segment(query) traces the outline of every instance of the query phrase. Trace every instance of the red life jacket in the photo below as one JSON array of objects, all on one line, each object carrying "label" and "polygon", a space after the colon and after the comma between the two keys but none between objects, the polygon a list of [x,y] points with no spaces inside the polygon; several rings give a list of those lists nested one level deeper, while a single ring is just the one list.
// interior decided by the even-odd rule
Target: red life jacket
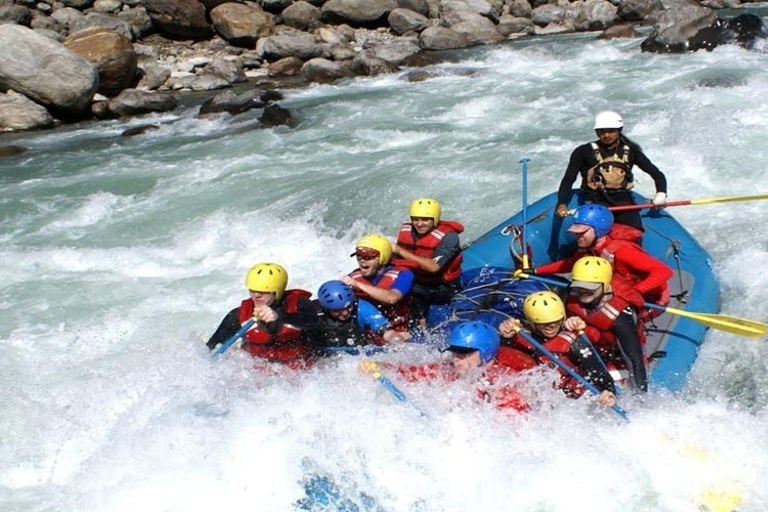
[{"label": "red life jacket", "polygon": [[[270,361],[286,363],[309,358],[309,347],[301,340],[301,330],[285,322],[277,334],[271,335],[264,329],[262,322],[257,322],[243,337],[245,342],[243,349],[253,356],[262,358]],[[286,291],[277,312],[279,321],[284,320],[285,314],[297,313],[299,300],[303,298],[309,298],[312,294],[306,290],[295,289]],[[239,311],[239,320],[242,326],[253,317],[254,305],[250,298],[242,301]]]},{"label": "red life jacket", "polygon": [[[413,236],[413,226],[411,222],[404,222],[398,235],[397,244],[418,256],[431,259],[434,255],[436,248],[446,235],[451,232],[461,233],[465,230],[461,223],[453,221],[442,221],[432,231],[417,240]],[[436,273],[430,273],[418,267],[413,270],[416,277],[417,282],[425,284],[433,284],[448,283],[458,279],[461,274],[462,253],[460,251]]]},{"label": "red life jacket", "polygon": [[[645,280],[648,276],[638,275],[630,268],[620,260],[616,261],[616,254],[625,247],[631,246],[641,251],[644,257],[654,260],[658,265],[658,271],[666,275],[666,280],[661,284],[644,292],[641,292],[646,302],[664,305],[668,304],[670,296],[669,288],[666,281],[673,275],[672,270],[662,262],[647,254],[636,241],[639,230],[631,227],[615,223],[612,230],[601,245],[592,248],[590,252],[609,261],[614,269],[614,279],[618,278],[625,286],[632,287]],[[614,238],[618,236],[624,238]]]},{"label": "red life jacket", "polygon": [[[389,321],[395,331],[400,332],[408,331],[410,314],[409,303],[409,298],[406,296],[396,303],[391,305],[377,301],[361,290],[355,289],[354,291],[356,296],[374,304]],[[384,274],[375,286],[384,289],[391,289],[398,277],[401,269],[393,266],[387,269]],[[358,268],[348,275],[354,280],[372,285],[372,281],[362,276],[361,271]]]}]

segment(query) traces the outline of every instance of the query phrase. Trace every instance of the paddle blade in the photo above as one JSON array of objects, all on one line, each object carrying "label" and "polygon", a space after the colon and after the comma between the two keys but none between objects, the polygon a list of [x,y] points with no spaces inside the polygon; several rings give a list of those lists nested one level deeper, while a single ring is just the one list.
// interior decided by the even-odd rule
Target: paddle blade
[{"label": "paddle blade", "polygon": [[711,328],[750,338],[760,338],[768,334],[768,324],[732,316],[725,315],[690,312],[673,308],[667,307],[665,309],[668,313],[690,318],[703,324]]}]

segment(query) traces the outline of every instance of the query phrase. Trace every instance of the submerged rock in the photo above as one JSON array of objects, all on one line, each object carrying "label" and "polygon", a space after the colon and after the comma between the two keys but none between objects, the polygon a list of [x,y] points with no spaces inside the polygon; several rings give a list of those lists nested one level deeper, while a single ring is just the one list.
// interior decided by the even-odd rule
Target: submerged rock
[{"label": "submerged rock", "polygon": [[5,157],[12,156],[24,153],[28,151],[28,148],[22,146],[14,145],[7,146],[0,146],[0,157]]}]

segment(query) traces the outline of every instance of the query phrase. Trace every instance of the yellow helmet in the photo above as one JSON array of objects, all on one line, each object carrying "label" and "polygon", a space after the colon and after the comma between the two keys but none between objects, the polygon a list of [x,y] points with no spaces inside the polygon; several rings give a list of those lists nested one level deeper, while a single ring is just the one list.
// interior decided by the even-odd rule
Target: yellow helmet
[{"label": "yellow helmet", "polygon": [[392,253],[391,243],[384,236],[377,234],[367,234],[358,240],[356,244],[356,250],[351,256],[359,255],[366,256],[366,249],[369,251],[376,251],[378,254],[378,260],[381,265],[389,263]]},{"label": "yellow helmet", "polygon": [[592,256],[585,256],[576,261],[572,269],[572,278],[571,287],[595,290],[602,284],[604,291],[608,289],[612,279],[613,271],[610,262],[602,257]]},{"label": "yellow helmet", "polygon": [[253,291],[265,293],[275,293],[275,300],[280,300],[285,291],[288,280],[288,275],[286,270],[280,265],[273,263],[262,263],[254,266],[248,271],[245,282],[248,289]]},{"label": "yellow helmet", "polygon": [[430,218],[434,219],[435,225],[439,224],[441,215],[441,205],[437,200],[429,198],[421,198],[414,200],[410,207],[409,216],[414,217]]},{"label": "yellow helmet", "polygon": [[559,296],[552,292],[548,291],[535,292],[527,296],[523,304],[523,312],[528,322],[532,324],[545,324],[554,322],[565,319],[565,308],[563,303]]}]

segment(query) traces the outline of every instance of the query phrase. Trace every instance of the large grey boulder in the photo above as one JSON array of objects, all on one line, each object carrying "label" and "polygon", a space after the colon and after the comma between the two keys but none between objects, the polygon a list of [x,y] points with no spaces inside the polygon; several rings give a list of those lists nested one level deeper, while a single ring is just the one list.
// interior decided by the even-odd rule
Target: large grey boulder
[{"label": "large grey boulder", "polygon": [[410,10],[422,15],[429,18],[430,12],[430,8],[429,4],[427,0],[397,0],[398,8],[402,8]]},{"label": "large grey boulder", "polygon": [[688,41],[701,30],[713,25],[717,19],[715,12],[711,9],[702,6],[691,0],[661,0],[664,8],[651,34],[641,45],[643,51],[663,53],[686,51],[689,46]]},{"label": "large grey boulder", "polygon": [[255,108],[261,108],[267,105],[271,101],[275,101],[283,97],[279,92],[271,91],[267,91],[257,88],[255,88],[239,94],[232,91],[225,91],[206,101],[200,108],[198,116],[201,117],[213,114],[226,113],[234,115],[242,113]]},{"label": "large grey boulder", "polygon": [[172,38],[197,40],[209,37],[212,33],[212,28],[206,20],[206,11],[204,6],[196,0],[145,0],[145,6],[155,26],[164,34]]},{"label": "large grey boulder", "polygon": [[422,49],[429,50],[445,50],[463,48],[470,46],[466,35],[461,33],[455,32],[447,27],[437,27],[430,27],[421,32],[419,36],[419,45]]},{"label": "large grey boulder", "polygon": [[285,24],[294,28],[305,31],[311,31],[320,26],[320,18],[321,10],[317,7],[303,0],[300,0],[292,4],[282,11],[281,16]]},{"label": "large grey boulder", "polygon": [[622,0],[618,6],[618,16],[625,21],[635,21],[640,22],[648,19],[654,12],[662,10],[662,5],[661,0]]},{"label": "large grey boulder", "polygon": [[367,27],[382,26],[386,24],[386,19],[390,12],[398,7],[397,0],[330,0],[323,5],[321,12],[321,21],[328,23],[347,23],[352,26]]},{"label": "large grey boulder", "polygon": [[100,28],[114,31],[132,40],[133,40],[133,35],[130,24],[125,20],[119,17],[107,15],[102,13],[90,12],[85,17],[73,19],[68,26],[70,34],[83,30]]},{"label": "large grey boulder", "polygon": [[109,101],[107,105],[109,112],[113,115],[119,117],[137,115],[154,112],[160,112],[172,110],[176,108],[177,102],[174,96],[169,93],[152,92],[142,91],[134,89],[126,89],[117,96]]},{"label": "large grey boulder", "polygon": [[342,78],[350,77],[354,75],[349,68],[349,63],[345,62],[337,62],[322,58],[315,58],[305,62],[301,69],[300,74],[307,82],[326,83],[330,83]]},{"label": "large grey boulder", "polygon": [[32,11],[27,7],[19,5],[0,5],[0,23],[10,23],[28,26],[30,25],[32,18]]},{"label": "large grey boulder", "polygon": [[662,53],[668,53],[690,51],[695,51],[701,49],[711,50],[717,46],[724,44],[737,44],[747,49],[764,48],[768,35],[768,31],[761,18],[751,13],[745,13],[730,19],[716,19],[711,25],[701,28],[694,34],[681,43],[667,44],[661,44],[651,38],[653,34],[640,45],[644,51],[654,51]]},{"label": "large grey boulder", "polygon": [[274,61],[291,56],[297,57],[305,61],[323,55],[323,48],[315,42],[315,38],[312,34],[287,27],[281,27],[277,34],[264,38],[259,39],[256,48],[262,57],[269,61]]},{"label": "large grey boulder", "polygon": [[388,22],[392,29],[395,33],[401,35],[411,31],[418,32],[429,26],[429,19],[425,16],[409,9],[397,8],[390,12],[388,18]]},{"label": "large grey boulder", "polygon": [[222,37],[235,46],[253,48],[259,38],[266,37],[272,34],[275,28],[275,23],[273,15],[251,5],[231,3],[225,3],[216,7],[210,12],[210,16],[216,30]]},{"label": "large grey boulder", "polygon": [[491,20],[478,14],[470,13],[465,15],[463,21],[454,24],[450,27],[454,32],[465,35],[469,45],[474,45],[498,43],[504,39],[504,36],[499,33]]},{"label": "large grey boulder", "polygon": [[580,25],[579,28],[583,30],[602,30],[619,22],[618,11],[617,7],[608,1],[604,0],[588,0],[577,3],[578,9],[577,21]]},{"label": "large grey boulder", "polygon": [[558,22],[566,18],[567,9],[565,6],[553,4],[546,4],[538,7],[534,8],[531,14],[531,21],[536,25],[541,26],[545,26],[549,24]]},{"label": "large grey boulder", "polygon": [[53,118],[46,109],[23,95],[10,90],[7,94],[0,93],[0,131],[16,131],[46,128],[52,126],[54,122]]},{"label": "large grey boulder", "polygon": [[374,57],[396,65],[402,64],[411,57],[417,54],[421,51],[417,38],[400,38],[388,43],[376,46],[365,51]]},{"label": "large grey boulder", "polygon": [[77,117],[87,112],[92,97],[98,87],[98,76],[94,66],[59,43],[23,26],[7,24],[0,26],[0,73],[0,88],[14,90],[44,106],[55,115],[67,118]]}]

